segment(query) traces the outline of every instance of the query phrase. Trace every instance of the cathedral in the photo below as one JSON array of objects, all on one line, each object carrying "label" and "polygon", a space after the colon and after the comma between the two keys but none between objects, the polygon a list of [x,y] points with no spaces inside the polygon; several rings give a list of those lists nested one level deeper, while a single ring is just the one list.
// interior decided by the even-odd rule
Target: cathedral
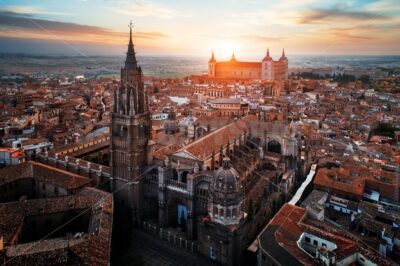
[{"label": "cathedral", "polygon": [[111,116],[111,136],[110,151],[112,175],[110,182],[111,191],[115,193],[117,202],[123,206],[128,206],[132,210],[135,218],[140,207],[141,195],[139,183],[145,168],[151,162],[148,157],[149,151],[149,142],[151,126],[150,114],[148,108],[147,96],[142,79],[143,75],[142,70],[137,64],[132,37],[132,25],[130,25],[130,36],[127,54],[124,67],[121,70],[121,83],[118,89],[114,93],[114,104]]},{"label": "cathedral", "polygon": [[285,55],[285,51],[283,49],[282,55],[279,60],[275,61],[271,57],[268,48],[266,55],[261,62],[247,62],[237,61],[233,53],[230,61],[225,61],[217,62],[213,52],[208,64],[208,77],[212,78],[233,79],[248,79],[271,80],[288,80],[288,60]]},{"label": "cathedral", "polygon": [[[291,123],[273,123],[262,121],[260,117],[249,115],[205,134],[197,134],[181,148],[161,158],[153,158],[153,143],[150,137],[151,122],[146,91],[142,79],[142,71],[136,60],[131,30],[125,65],[121,70],[121,84],[114,94],[114,103],[111,119],[111,171],[110,188],[115,194],[115,203],[130,210],[135,224],[153,224],[155,228],[159,228],[159,236],[165,231],[177,233],[181,239],[193,241],[196,245],[198,254],[222,265],[239,265],[244,261],[248,247],[269,220],[285,201],[298,182],[296,172],[299,166],[298,153],[298,137]],[[172,124],[165,130],[174,134],[174,128]]]}]

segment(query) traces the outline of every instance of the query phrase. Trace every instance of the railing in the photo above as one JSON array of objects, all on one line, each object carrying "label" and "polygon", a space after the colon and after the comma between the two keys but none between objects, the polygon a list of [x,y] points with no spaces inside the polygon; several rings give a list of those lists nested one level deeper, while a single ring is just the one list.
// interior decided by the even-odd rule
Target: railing
[{"label": "railing", "polygon": [[94,180],[94,183],[96,186],[100,184],[99,180],[95,180],[98,178],[103,178],[107,180],[111,177],[111,168],[107,166],[102,165],[93,163],[80,159],[63,155],[37,154],[37,161],[51,166],[59,168],[63,170],[69,171],[76,174],[88,177]]},{"label": "railing", "polygon": [[52,152],[57,153],[64,155],[72,153],[95,146],[101,144],[110,142],[110,136],[108,135],[103,135],[105,136],[98,137],[93,139],[80,142],[67,145],[59,147],[53,150]]},{"label": "railing", "polygon": [[139,228],[143,231],[156,236],[161,239],[167,241],[168,243],[173,245],[177,247],[184,248],[184,249],[193,253],[197,253],[198,249],[198,245],[195,242],[185,239],[181,236],[179,236],[164,228],[161,228],[147,221],[142,221],[140,222],[139,223]]},{"label": "railing", "polygon": [[185,190],[187,190],[187,184],[182,182],[177,181],[172,179],[167,179],[166,182],[167,186],[171,186],[177,188]]}]

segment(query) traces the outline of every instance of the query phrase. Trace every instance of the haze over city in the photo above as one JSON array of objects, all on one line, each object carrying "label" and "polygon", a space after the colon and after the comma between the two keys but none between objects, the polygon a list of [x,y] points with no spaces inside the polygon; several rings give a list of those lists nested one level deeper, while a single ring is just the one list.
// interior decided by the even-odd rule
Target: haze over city
[{"label": "haze over city", "polygon": [[81,265],[110,266],[273,266],[391,266],[400,264],[400,7],[398,0],[347,0],[343,1],[287,0],[280,1],[242,0],[199,1],[58,0],[0,0],[0,261],[4,266]]},{"label": "haze over city", "polygon": [[294,0],[272,1],[253,0],[247,1],[234,0],[174,1],[153,0],[149,1],[105,0],[37,1],[15,0],[0,0],[0,53],[23,53],[80,55],[80,53],[92,55],[121,55],[126,48],[127,28],[127,21],[132,20],[135,26],[133,30],[138,53],[142,55],[209,56],[212,50],[219,59],[228,59],[234,51],[239,58],[259,58],[269,46],[272,55],[279,55],[284,47],[290,54],[337,55],[394,55],[400,53],[400,6],[397,0],[372,1],[368,0],[338,1]]}]

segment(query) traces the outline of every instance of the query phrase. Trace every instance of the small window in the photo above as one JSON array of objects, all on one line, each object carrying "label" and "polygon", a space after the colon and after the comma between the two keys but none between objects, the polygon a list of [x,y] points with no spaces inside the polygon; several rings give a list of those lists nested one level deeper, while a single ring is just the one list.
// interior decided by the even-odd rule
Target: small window
[{"label": "small window", "polygon": [[313,244],[316,246],[318,246],[318,241],[317,240],[313,240]]}]

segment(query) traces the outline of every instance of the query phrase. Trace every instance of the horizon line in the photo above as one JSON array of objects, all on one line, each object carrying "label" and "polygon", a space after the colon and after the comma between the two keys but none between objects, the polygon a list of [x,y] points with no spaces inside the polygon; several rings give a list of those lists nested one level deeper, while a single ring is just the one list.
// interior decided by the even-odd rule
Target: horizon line
[{"label": "horizon line", "polygon": [[[58,53],[34,53],[12,52],[1,52],[0,50],[0,55],[28,56],[42,56],[55,57],[59,56],[68,57],[101,57],[99,56],[108,57],[112,57],[119,56],[124,57],[125,53],[121,54],[111,53],[113,54],[101,54],[79,55],[68,54]],[[315,56],[324,57],[347,56],[370,57],[384,56],[385,57],[391,56],[400,57],[400,53],[398,54],[318,54],[296,53],[290,54],[290,53],[286,56],[290,59],[290,56]],[[204,55],[175,54],[161,54],[153,53],[155,54],[145,53],[136,54],[137,57],[178,57],[201,58],[208,57]],[[245,58],[252,58],[256,56],[246,56]],[[240,55],[238,56],[235,53],[235,56],[240,58]]]}]

